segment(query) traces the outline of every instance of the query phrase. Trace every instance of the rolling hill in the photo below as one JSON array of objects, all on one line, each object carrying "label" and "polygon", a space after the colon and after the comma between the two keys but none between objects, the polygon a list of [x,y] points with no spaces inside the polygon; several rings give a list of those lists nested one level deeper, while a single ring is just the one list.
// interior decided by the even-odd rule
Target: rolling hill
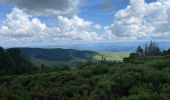
[{"label": "rolling hill", "polygon": [[84,50],[65,49],[57,48],[45,49],[41,48],[21,48],[21,51],[24,56],[25,57],[30,60],[33,64],[37,66],[41,66],[43,64],[47,66],[54,67],[59,67],[64,65],[73,66],[73,67],[79,62],[84,62],[88,60],[91,56],[94,60],[98,61],[102,59],[100,58],[103,56],[105,56],[106,60],[112,61],[117,60],[121,60],[129,55],[129,52],[99,52]]}]

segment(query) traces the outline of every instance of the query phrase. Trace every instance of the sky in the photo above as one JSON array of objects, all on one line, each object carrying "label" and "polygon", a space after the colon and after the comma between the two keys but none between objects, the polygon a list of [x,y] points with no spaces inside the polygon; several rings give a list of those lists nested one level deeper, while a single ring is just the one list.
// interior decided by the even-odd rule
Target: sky
[{"label": "sky", "polygon": [[160,40],[170,40],[170,0],[0,0],[0,45],[18,45],[46,43],[74,43],[82,41],[92,42],[103,41],[125,41]]}]

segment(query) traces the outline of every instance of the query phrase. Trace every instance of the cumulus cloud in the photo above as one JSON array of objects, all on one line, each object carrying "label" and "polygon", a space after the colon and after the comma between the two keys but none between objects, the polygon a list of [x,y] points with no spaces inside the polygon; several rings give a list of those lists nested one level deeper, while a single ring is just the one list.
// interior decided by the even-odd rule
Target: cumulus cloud
[{"label": "cumulus cloud", "polygon": [[[114,16],[114,22],[110,25],[103,28],[100,24],[96,24],[91,21],[83,20],[85,19],[78,17],[80,16],[75,15],[68,17],[61,15],[63,14],[67,14],[75,12],[77,8],[78,0],[38,0],[3,0],[3,2],[14,4],[16,5],[16,9],[15,7],[10,14],[8,14],[6,19],[0,27],[0,35],[1,43],[5,41],[14,41],[14,43],[19,42],[25,42],[48,41],[57,41],[64,40],[62,41],[71,40],[84,40],[88,41],[103,40],[126,40],[149,39],[170,39],[170,0],[158,0],[151,3],[147,3],[143,0],[130,0],[130,4],[124,9],[119,10]],[[37,18],[32,16],[29,16],[30,14],[35,15],[55,14],[58,16],[56,20],[57,20],[57,27],[48,27],[47,25]],[[105,33],[104,31],[100,36],[97,32],[104,29]],[[40,1],[41,4],[36,4]]]},{"label": "cumulus cloud", "polygon": [[48,27],[45,23],[41,22],[38,18],[33,18],[29,16],[21,10],[17,9],[19,8],[14,8],[12,12],[9,14],[8,14],[6,19],[3,24],[0,28],[0,39],[3,40],[8,39],[6,40],[17,42],[27,42],[46,41],[54,41],[65,40],[63,41],[70,40],[83,40],[90,41],[99,39],[99,37],[96,33],[91,30],[95,29],[99,29],[101,26],[90,21],[87,21],[77,16],[76,15],[71,18],[64,17],[62,16],[58,16],[58,26],[56,27]]},{"label": "cumulus cloud", "polygon": [[58,19],[59,29],[61,29],[61,33],[65,34],[65,35],[69,36],[70,39],[75,40],[80,40],[78,39],[87,40],[96,40],[98,37],[96,33],[95,32],[91,32],[94,28],[99,29],[100,25],[96,24],[93,24],[95,23],[88,21],[83,20],[85,19],[79,18],[79,17],[75,15],[75,16],[72,17],[74,18],[68,19],[67,17],[59,16]]},{"label": "cumulus cloud", "polygon": [[170,38],[170,0],[157,0],[156,2],[148,3],[147,3],[143,0],[130,0],[130,5],[126,6],[128,7],[119,11],[114,15],[115,17],[115,19],[112,25],[108,26],[110,27],[105,30],[111,32],[107,34],[113,33],[112,34],[112,35],[117,37],[131,39],[153,39],[162,38],[160,39]]},{"label": "cumulus cloud", "polygon": [[77,12],[77,8],[79,1],[80,0],[4,0],[0,1],[2,3],[4,3],[11,4],[17,7],[18,8],[23,10],[29,14],[34,15],[49,15],[53,14],[58,15],[62,15],[75,14]]}]

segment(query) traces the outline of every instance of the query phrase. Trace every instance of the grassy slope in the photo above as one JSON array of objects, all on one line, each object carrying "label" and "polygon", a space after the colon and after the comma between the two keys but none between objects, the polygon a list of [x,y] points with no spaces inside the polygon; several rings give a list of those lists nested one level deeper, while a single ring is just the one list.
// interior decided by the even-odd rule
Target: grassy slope
[{"label": "grassy slope", "polygon": [[101,60],[103,54],[103,56],[107,59],[105,60],[112,61],[116,61],[114,60],[118,61],[122,61],[124,57],[128,57],[130,53],[131,52],[100,52],[99,54],[94,56],[95,59],[97,60]]}]

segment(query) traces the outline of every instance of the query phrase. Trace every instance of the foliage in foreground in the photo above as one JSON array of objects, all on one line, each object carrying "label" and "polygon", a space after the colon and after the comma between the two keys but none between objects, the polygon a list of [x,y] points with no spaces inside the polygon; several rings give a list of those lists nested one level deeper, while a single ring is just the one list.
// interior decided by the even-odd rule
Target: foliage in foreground
[{"label": "foliage in foreground", "polygon": [[103,59],[99,62],[94,62],[90,60],[85,63],[81,63],[77,65],[77,68],[71,69],[66,66],[60,68],[52,69],[44,65],[39,68],[33,66],[30,62],[23,58],[18,49],[13,49],[5,50],[1,48],[0,51],[0,99],[3,100],[65,100],[169,100],[170,98],[170,50],[166,50],[161,53],[159,49],[156,45],[150,45],[145,51],[138,47],[136,53],[132,53],[129,57],[124,59],[124,62],[108,62]]},{"label": "foliage in foreground", "polygon": [[107,62],[103,61],[99,63],[88,64],[86,67],[68,70],[44,73],[34,74],[29,75],[11,76],[6,76],[0,77],[0,99],[15,100],[23,100],[23,98],[26,100],[35,99],[42,100],[40,99],[57,100],[119,100],[117,99],[126,100],[169,100],[170,98],[170,56],[157,56],[153,57],[141,57],[129,62]]},{"label": "foliage in foreground", "polygon": [[29,61],[22,56],[20,49],[16,48],[7,49],[7,50],[4,49],[0,47],[0,75],[13,75],[13,74],[17,75],[25,73],[33,73],[37,71],[37,67],[36,67]]}]

